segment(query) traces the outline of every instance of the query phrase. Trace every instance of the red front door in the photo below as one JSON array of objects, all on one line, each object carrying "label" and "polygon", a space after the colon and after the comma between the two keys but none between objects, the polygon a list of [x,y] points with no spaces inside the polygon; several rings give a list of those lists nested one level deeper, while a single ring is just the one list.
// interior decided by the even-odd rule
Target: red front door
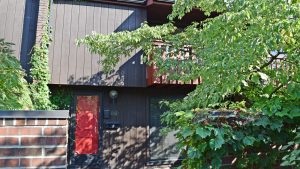
[{"label": "red front door", "polygon": [[99,96],[77,96],[76,115],[75,139],[75,153],[76,155],[85,154],[98,154],[99,144],[99,112],[100,108],[99,101]]}]

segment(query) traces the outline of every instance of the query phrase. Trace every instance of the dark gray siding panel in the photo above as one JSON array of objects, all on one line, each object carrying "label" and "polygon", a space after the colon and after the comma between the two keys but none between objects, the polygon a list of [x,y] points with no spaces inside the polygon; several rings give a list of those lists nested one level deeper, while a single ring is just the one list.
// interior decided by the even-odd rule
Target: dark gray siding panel
[{"label": "dark gray siding panel", "polygon": [[107,164],[112,168],[133,169],[139,169],[144,168],[144,164],[146,163],[146,150],[147,152],[146,141],[147,125],[146,116],[147,112],[145,108],[145,105],[147,97],[144,91],[136,89],[126,90],[122,90],[118,90],[120,96],[117,100],[116,105],[113,104],[107,95],[104,95],[104,99],[108,99],[104,105],[104,109],[110,109],[108,110],[117,109],[119,112],[119,117],[117,117],[117,121],[119,121],[121,125],[121,128],[117,130],[105,130],[104,132],[106,137],[104,139],[104,159]]},{"label": "dark gray siding panel", "polygon": [[61,50],[61,55],[66,57],[61,58],[60,67],[64,66],[66,71],[67,72],[60,72],[60,78],[59,76],[60,81],[64,79],[67,79],[67,75],[69,70],[69,66],[70,50],[71,52],[70,48],[71,44],[70,43],[70,33],[66,31],[71,29],[72,11],[72,5],[66,5],[68,6],[64,6],[63,27],[62,32],[67,32],[64,36],[62,34],[62,41],[61,39],[62,45],[62,49],[67,49],[65,50]]},{"label": "dark gray siding panel", "polygon": [[[70,37],[77,37],[78,33],[78,24],[77,20],[79,19],[79,5],[70,5],[72,9],[71,12],[71,17],[72,15],[71,22],[71,30],[68,32],[70,36],[69,41],[69,49],[70,53],[68,57],[68,62],[65,66],[65,68],[66,68],[68,64],[68,71],[64,71],[63,73],[65,73],[67,77],[64,81],[67,79],[67,84],[69,80],[70,81],[74,81],[75,77],[75,72],[77,68],[76,66],[77,62],[77,51],[78,49],[75,43],[75,39]],[[51,57],[52,56],[50,52],[50,59]],[[62,80],[61,84],[63,82]],[[53,77],[53,74],[52,75]]]},{"label": "dark gray siding panel", "polygon": [[35,42],[36,27],[38,11],[39,0],[0,0],[0,38],[3,38],[7,41],[16,44],[12,47],[15,52],[14,53],[18,60],[20,60],[21,64],[24,69],[28,71],[29,67],[28,63],[30,59],[30,53]]},{"label": "dark gray siding panel", "polygon": [[122,86],[145,87],[145,65],[141,63],[140,59],[142,54],[140,50],[133,52],[131,57],[121,59],[120,63],[116,66],[115,71],[111,74],[107,75],[102,72],[102,67],[98,63],[101,59],[101,57],[90,53],[85,46],[76,47],[75,43],[76,39],[82,38],[93,31],[100,33],[107,34],[114,32],[125,30],[133,30],[140,27],[141,23],[147,20],[145,9],[108,4],[101,3],[54,0],[51,13],[51,23],[53,31],[53,41],[50,47],[49,65],[52,75],[51,84],[62,84],[106,86]]},{"label": "dark gray siding panel", "polygon": [[26,0],[20,0],[17,4],[16,0],[0,0],[0,29],[0,38],[4,38],[6,41],[14,43],[13,50],[15,50],[15,55],[18,59],[20,58],[22,31],[25,6],[25,4]]}]

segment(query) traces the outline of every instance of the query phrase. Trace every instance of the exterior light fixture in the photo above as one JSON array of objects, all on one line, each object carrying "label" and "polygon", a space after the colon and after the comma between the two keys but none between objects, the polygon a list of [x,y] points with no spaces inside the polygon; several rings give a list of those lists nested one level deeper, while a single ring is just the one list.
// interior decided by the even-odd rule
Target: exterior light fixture
[{"label": "exterior light fixture", "polygon": [[109,97],[114,100],[115,99],[118,97],[118,92],[115,90],[111,90],[109,93]]}]

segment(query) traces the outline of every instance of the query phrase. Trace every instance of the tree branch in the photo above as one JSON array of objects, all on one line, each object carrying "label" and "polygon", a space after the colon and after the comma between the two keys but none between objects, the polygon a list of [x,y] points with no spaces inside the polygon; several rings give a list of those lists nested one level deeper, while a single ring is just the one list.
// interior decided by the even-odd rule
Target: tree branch
[{"label": "tree branch", "polygon": [[285,54],[283,52],[279,52],[275,55],[272,55],[269,51],[268,53],[271,57],[271,58],[268,62],[264,64],[259,68],[260,70],[263,69],[268,66],[276,59],[277,59],[277,57],[281,54]]},{"label": "tree branch", "polygon": [[272,91],[270,95],[269,94],[269,99],[271,99],[274,93],[275,93],[283,87],[284,87],[285,84],[282,84],[280,85]]},{"label": "tree branch", "polygon": [[269,96],[269,99],[271,99],[274,93],[275,93],[287,84],[293,79],[289,76],[289,77],[286,83],[283,83],[281,84],[272,91]]}]

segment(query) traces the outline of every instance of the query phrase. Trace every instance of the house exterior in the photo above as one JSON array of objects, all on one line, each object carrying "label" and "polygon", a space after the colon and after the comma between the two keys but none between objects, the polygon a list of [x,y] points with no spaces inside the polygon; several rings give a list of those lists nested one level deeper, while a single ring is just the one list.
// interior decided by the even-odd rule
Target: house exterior
[{"label": "house exterior", "polygon": [[[130,57],[123,57],[111,74],[103,74],[102,67],[99,63],[101,57],[90,53],[85,46],[76,46],[75,40],[81,38],[93,31],[105,34],[126,30],[136,30],[142,23],[147,21],[151,25],[159,25],[167,22],[167,15],[171,13],[172,1],[164,0],[94,0],[86,1],[64,0],[50,0],[50,6],[47,0],[0,0],[0,37],[16,44],[14,48],[15,54],[20,61],[22,66],[28,72],[30,68],[30,56],[33,45],[40,41],[44,21],[47,20],[48,8],[50,8],[50,20],[49,24],[52,30],[52,41],[49,47],[49,67],[51,75],[49,86],[52,91],[63,89],[71,90],[73,94],[73,100],[70,106],[70,120],[68,146],[68,163],[70,168],[110,168],[114,169],[123,168],[133,169],[148,168],[167,168],[179,162],[180,156],[175,144],[174,131],[165,136],[159,136],[159,130],[162,126],[160,122],[160,115],[166,110],[158,105],[160,100],[167,99],[181,98],[194,89],[196,84],[200,83],[200,79],[184,85],[178,81],[170,81],[163,77],[154,77],[155,69],[146,65],[143,61],[143,51],[136,49]],[[193,21],[199,21],[205,19],[203,12],[194,10],[181,20],[176,22],[178,26],[183,28]]]}]

